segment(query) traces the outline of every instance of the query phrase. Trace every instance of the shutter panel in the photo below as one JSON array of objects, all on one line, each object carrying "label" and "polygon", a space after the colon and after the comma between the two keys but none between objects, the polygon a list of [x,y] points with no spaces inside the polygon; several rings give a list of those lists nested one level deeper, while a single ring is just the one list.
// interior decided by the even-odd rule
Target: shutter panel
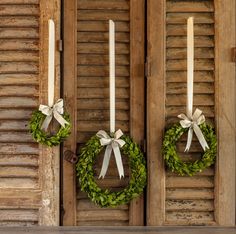
[{"label": "shutter panel", "polygon": [[[144,104],[144,1],[130,1],[126,0],[116,1],[106,1],[78,0],[77,2],[65,4],[65,14],[70,15],[69,10],[77,5],[77,15],[65,20],[65,41],[71,40],[66,36],[76,32],[71,27],[70,34],[68,28],[71,22],[77,21],[76,27],[77,31],[73,38],[78,43],[73,48],[66,45],[64,54],[65,68],[65,74],[70,77],[73,84],[77,83],[77,91],[69,84],[65,84],[65,97],[70,104],[75,106],[75,101],[71,95],[72,89],[77,98],[76,110],[71,108],[71,115],[76,111],[77,127],[74,131],[74,138],[76,137],[79,147],[84,145],[87,140],[99,130],[103,129],[109,132],[109,49],[108,44],[109,40],[109,27],[108,20],[111,19],[115,21],[116,25],[116,128],[121,129],[125,133],[130,134],[140,143],[143,138],[144,132],[144,114],[136,116],[137,108],[143,112]],[[77,192],[71,195],[66,191],[69,188],[73,189],[73,184],[68,185],[64,185],[64,206],[65,212],[64,221],[64,225],[80,225],[107,226],[137,224],[141,225],[143,222],[142,199],[138,199],[132,206],[125,205],[115,208],[102,209],[92,203],[89,199],[86,194],[81,192],[79,187],[77,187]],[[124,159],[126,178],[121,180],[119,178],[116,166],[114,159],[112,159],[106,176],[104,180],[98,180],[97,183],[104,188],[111,188],[114,190],[122,190],[128,184],[129,178],[129,173],[128,162]],[[64,162],[64,184],[68,180],[73,168],[69,166],[67,162]],[[95,168],[96,178],[100,172],[103,155],[101,154],[98,158]],[[68,62],[71,57],[75,56],[71,49],[77,50],[77,67]],[[72,149],[74,143],[72,139],[66,142],[65,149]],[[74,79],[74,74],[69,73],[70,70],[77,71],[77,79],[75,83]],[[76,214],[71,214],[71,209],[76,209]],[[73,201],[74,197],[75,195],[78,201]],[[139,58],[134,54],[139,52]],[[136,101],[136,106],[131,108]],[[72,63],[76,63],[74,58]],[[138,92],[140,96],[135,96]]]},{"label": "shutter panel", "polygon": [[[52,164],[54,159],[50,158],[51,162],[42,158],[50,155],[49,151],[42,154],[43,150],[38,144],[33,141],[29,131],[28,122],[31,116],[33,110],[37,109],[39,104],[39,99],[43,101],[40,77],[47,74],[41,69],[45,65],[44,58],[44,54],[39,52],[40,44],[42,50],[47,50],[46,44],[43,41],[47,38],[46,34],[42,37],[42,25],[46,23],[41,13],[44,5],[44,1],[34,0],[2,0],[0,4],[0,26],[1,30],[0,35],[0,83],[1,87],[0,94],[0,167],[0,225],[21,226],[29,226],[43,224],[48,224],[52,225],[56,222],[51,214],[51,210],[42,201],[50,203],[53,210],[55,205],[51,195],[51,191],[45,190],[44,175],[45,170]],[[48,173],[49,178],[47,184],[55,182],[51,176],[53,171],[49,168]],[[43,216],[52,218],[45,221]]]},{"label": "shutter panel", "polygon": [[[219,1],[212,0],[200,1],[180,0],[182,1],[168,0],[158,2],[149,1],[149,52],[152,73],[148,81],[148,119],[150,135],[148,145],[149,157],[152,162],[149,166],[150,179],[148,193],[148,225],[210,225],[231,223],[234,218],[233,213],[227,221],[222,221],[222,217],[224,206],[220,207],[222,203],[219,192],[223,190],[221,178],[230,165],[222,164],[222,158],[226,156],[222,151],[224,139],[220,137],[220,132],[224,131],[231,135],[231,129],[223,127],[226,122],[219,124],[218,122],[221,115],[219,110],[230,101],[230,97],[219,96],[223,89],[218,80],[224,80],[218,73],[221,68],[220,59],[222,50],[218,52],[221,45],[225,43],[218,25],[226,27],[227,20],[219,17],[225,14],[219,7],[215,8]],[[186,112],[187,58],[186,42],[187,26],[187,20],[189,16],[194,16],[195,42],[195,69],[194,92],[194,108],[200,108],[206,117],[207,122],[217,127],[218,139],[218,160],[215,165],[192,177],[178,175],[165,169],[161,148],[161,144],[163,139],[164,129],[179,121],[176,115]],[[186,143],[186,135],[177,143],[177,149],[183,161],[194,161],[200,158],[202,150],[198,141],[195,136],[190,150],[188,154],[183,153]],[[232,152],[229,157],[234,166],[235,141],[231,141]],[[223,187],[231,193],[234,186],[234,179],[229,179],[231,184]],[[228,79],[233,79],[234,72],[228,60],[227,64],[229,68]],[[229,37],[233,39],[235,35],[227,32]],[[160,210],[159,214],[153,215],[154,210]],[[229,88],[230,81],[225,81],[225,85]],[[225,12],[230,12],[231,2]],[[234,116],[229,115],[229,118],[234,122]],[[235,91],[231,90],[233,100]],[[229,42],[226,49],[230,52]],[[230,168],[233,176],[234,169]],[[231,110],[234,114],[234,105]],[[232,89],[235,85],[231,83]],[[234,195],[232,194],[232,205]],[[159,122],[159,126],[154,125]]]},{"label": "shutter panel", "polygon": [[[186,92],[187,78],[186,68],[187,64],[186,37],[186,19],[194,13],[195,43],[196,52],[195,57],[195,73],[196,77],[194,80],[194,110],[197,108],[201,109],[206,117],[207,121],[211,121],[214,126],[214,118],[215,114],[214,109],[215,98],[214,79],[215,81],[214,72],[215,67],[214,54],[214,3],[212,0],[208,1],[181,1],[167,0],[166,3],[166,102],[165,106],[166,112],[166,128],[174,123],[179,122],[177,115],[186,112]],[[166,194],[165,205],[166,213],[165,215],[167,224],[177,225],[212,224],[214,220],[214,166],[192,177],[182,177],[170,172],[166,172]],[[195,161],[201,157],[202,149],[195,136],[194,141],[188,153],[183,153],[186,143],[186,136],[177,144],[177,149],[182,155],[183,160]],[[204,191],[208,191],[208,197],[199,197],[199,193]],[[201,24],[197,21],[204,16],[207,17],[207,21],[201,20]],[[186,199],[185,194],[191,190],[191,196]],[[176,197],[175,193],[178,193],[178,197]]]}]

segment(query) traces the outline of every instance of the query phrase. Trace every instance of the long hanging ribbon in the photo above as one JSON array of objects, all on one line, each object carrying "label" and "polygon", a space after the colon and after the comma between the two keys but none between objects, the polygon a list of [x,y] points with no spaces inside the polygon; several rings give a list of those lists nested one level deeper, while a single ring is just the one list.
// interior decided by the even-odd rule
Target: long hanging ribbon
[{"label": "long hanging ribbon", "polygon": [[54,21],[50,19],[48,22],[49,28],[49,34],[48,55],[48,106],[46,105],[40,105],[39,107],[39,111],[40,111],[47,116],[42,124],[41,129],[45,130],[46,131],[53,117],[58,121],[61,126],[65,127],[65,124],[69,124],[62,116],[64,112],[63,104],[63,100],[62,99],[58,99],[56,103],[54,105],[54,95],[55,69],[55,26]]},{"label": "long hanging ribbon", "polygon": [[189,17],[187,23],[187,110],[186,108],[187,116],[183,114],[178,115],[178,118],[183,119],[179,122],[183,128],[189,128],[188,133],[187,143],[186,145],[185,152],[190,150],[191,145],[193,136],[193,132],[195,133],[204,151],[209,148],[209,147],[199,126],[200,125],[205,122],[205,118],[203,114],[202,116],[202,111],[198,109],[195,110],[194,114],[192,113],[193,111],[193,91],[194,69],[194,36],[193,21],[193,17]]},{"label": "long hanging ribbon", "polygon": [[120,178],[124,177],[124,170],[121,156],[120,149],[125,143],[126,142],[119,138],[123,135],[123,134],[121,130],[119,130],[115,132],[115,25],[113,21],[109,19],[109,69],[110,75],[109,73],[110,95],[110,132],[113,136],[114,133],[114,138],[109,136],[104,130],[100,130],[96,135],[100,138],[100,142],[102,146],[106,146],[102,167],[99,177],[100,178],[104,178],[106,174],[109,164],[112,151],[114,152],[114,154],[119,174]]},{"label": "long hanging ribbon", "polygon": [[123,135],[123,133],[120,129],[114,133],[114,138],[110,137],[104,130],[100,130],[96,135],[100,138],[100,142],[102,146],[107,146],[105,152],[102,167],[99,177],[100,178],[104,178],[106,174],[110,160],[112,151],[114,152],[114,154],[118,170],[120,178],[124,177],[124,170],[121,156],[120,149],[122,147],[125,145],[125,141],[119,138]]}]

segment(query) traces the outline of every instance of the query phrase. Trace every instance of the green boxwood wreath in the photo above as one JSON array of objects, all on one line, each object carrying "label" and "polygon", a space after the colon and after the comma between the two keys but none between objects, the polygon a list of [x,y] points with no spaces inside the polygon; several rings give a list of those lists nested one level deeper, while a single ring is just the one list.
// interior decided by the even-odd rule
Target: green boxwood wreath
[{"label": "green boxwood wreath", "polygon": [[192,176],[198,172],[202,172],[206,168],[211,166],[214,162],[216,157],[217,149],[217,139],[213,127],[205,123],[199,126],[209,146],[209,148],[203,154],[201,159],[193,162],[183,162],[178,155],[176,151],[176,144],[182,135],[183,134],[188,132],[188,128],[184,128],[179,124],[175,125],[166,131],[164,138],[162,150],[167,167],[172,171],[177,173],[180,175],[187,175]]},{"label": "green boxwood wreath", "polygon": [[95,173],[93,168],[96,157],[100,153],[104,146],[100,145],[100,139],[96,136],[94,136],[87,142],[85,147],[81,149],[79,160],[76,166],[78,182],[80,183],[81,190],[87,193],[89,198],[98,205],[102,207],[116,207],[116,206],[128,203],[134,198],[139,196],[143,191],[146,184],[147,177],[145,160],[143,154],[137,144],[128,136],[124,135],[120,138],[127,143],[120,149],[122,154],[128,157],[131,171],[131,177],[128,186],[123,190],[116,192],[112,192],[107,189],[101,189],[95,181],[94,175]]},{"label": "green boxwood wreath", "polygon": [[62,125],[57,133],[57,134],[51,136],[41,129],[41,126],[43,122],[46,117],[40,110],[33,112],[32,117],[30,121],[30,133],[31,133],[34,140],[41,144],[46,145],[50,147],[58,145],[70,135],[70,133],[71,127],[69,114],[65,113],[61,116],[70,124],[66,124],[65,127],[62,127]]}]

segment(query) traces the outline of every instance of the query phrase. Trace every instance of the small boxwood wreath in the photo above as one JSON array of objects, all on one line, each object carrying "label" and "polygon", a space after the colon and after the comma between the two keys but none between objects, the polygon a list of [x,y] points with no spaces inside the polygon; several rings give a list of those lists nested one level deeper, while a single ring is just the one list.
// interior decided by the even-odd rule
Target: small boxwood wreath
[{"label": "small boxwood wreath", "polygon": [[35,111],[34,113],[33,111],[32,117],[30,121],[30,133],[31,133],[34,140],[41,144],[46,145],[50,147],[58,145],[66,138],[70,135],[70,133],[71,127],[69,114],[65,113],[61,116],[70,124],[66,124],[64,128],[62,125],[57,133],[57,134],[51,136],[41,129],[41,126],[43,122],[46,117],[41,111]]},{"label": "small boxwood wreath", "polygon": [[93,165],[97,156],[101,151],[105,147],[100,144],[100,140],[97,136],[93,136],[86,144],[86,145],[81,151],[77,165],[76,164],[78,182],[80,183],[81,190],[87,193],[89,198],[98,205],[102,207],[116,207],[116,206],[128,203],[134,198],[139,196],[143,191],[146,184],[147,177],[146,172],[146,165],[145,160],[143,154],[137,144],[128,136],[123,135],[120,139],[124,140],[126,144],[121,148],[121,153],[128,157],[131,171],[131,177],[128,186],[124,190],[116,192],[112,192],[107,189],[101,189],[95,181]]},{"label": "small boxwood wreath", "polygon": [[180,175],[187,175],[192,176],[198,172],[200,172],[206,168],[211,166],[214,162],[216,157],[217,149],[217,139],[213,127],[205,123],[199,125],[199,126],[209,146],[203,154],[201,159],[193,162],[183,162],[180,158],[176,151],[176,143],[184,133],[188,132],[189,128],[184,128],[179,124],[175,125],[166,131],[164,138],[162,150],[166,164],[171,171],[176,172]]}]

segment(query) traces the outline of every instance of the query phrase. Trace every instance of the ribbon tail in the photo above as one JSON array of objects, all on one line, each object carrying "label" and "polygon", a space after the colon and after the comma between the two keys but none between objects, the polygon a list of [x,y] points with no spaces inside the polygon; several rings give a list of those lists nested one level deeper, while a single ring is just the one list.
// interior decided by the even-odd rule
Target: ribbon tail
[{"label": "ribbon tail", "polygon": [[59,113],[55,111],[54,114],[53,112],[55,119],[60,123],[61,127],[62,125],[65,129],[65,125],[68,124],[69,124]]},{"label": "ribbon tail", "polygon": [[120,150],[118,144],[114,144],[113,147],[113,149],[114,153],[117,166],[120,178],[120,180],[123,176],[124,178],[124,171],[121,155]]},{"label": "ribbon tail", "polygon": [[47,131],[49,125],[52,119],[52,115],[48,115],[50,116],[46,116],[46,117],[42,124],[41,128],[42,130]]},{"label": "ribbon tail", "polygon": [[191,146],[193,135],[193,129],[190,127],[188,131],[188,135],[186,147],[184,151],[184,152],[188,152]]},{"label": "ribbon tail", "polygon": [[112,146],[111,145],[107,145],[104,156],[102,167],[99,177],[99,180],[102,176],[103,180],[105,176],[107,171],[111,155],[112,150]]},{"label": "ribbon tail", "polygon": [[194,125],[194,131],[204,151],[207,149],[209,149],[209,147],[207,143],[201,130],[198,125]]}]

